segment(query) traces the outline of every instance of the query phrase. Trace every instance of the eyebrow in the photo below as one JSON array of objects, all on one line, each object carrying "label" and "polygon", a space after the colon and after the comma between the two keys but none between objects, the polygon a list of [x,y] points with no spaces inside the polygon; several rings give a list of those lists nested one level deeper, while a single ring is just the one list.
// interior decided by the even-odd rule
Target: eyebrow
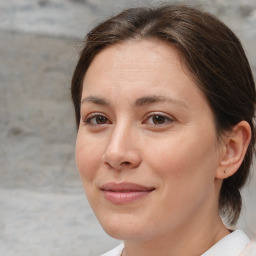
[{"label": "eyebrow", "polygon": [[[163,96],[152,95],[148,96],[144,96],[137,99],[136,98],[135,105],[136,106],[140,107],[141,106],[148,105],[156,103],[169,102],[167,103],[175,104],[188,108],[188,107],[184,101],[177,99],[169,97]],[[99,105],[104,105],[108,106],[111,105],[109,101],[104,98],[99,97],[95,96],[90,96],[83,99],[82,98],[81,104],[86,103],[86,102],[93,103]]]},{"label": "eyebrow", "polygon": [[102,105],[110,105],[109,101],[106,100],[106,99],[94,96],[90,96],[88,97],[87,97],[83,99],[82,98],[81,104],[85,103],[86,102],[95,103],[93,104]]},{"label": "eyebrow", "polygon": [[135,105],[137,106],[141,106],[155,103],[168,102],[168,103],[180,105],[184,107],[188,108],[188,107],[184,101],[177,99],[169,97],[163,96],[151,95],[153,96],[147,96],[139,98],[135,101]]}]

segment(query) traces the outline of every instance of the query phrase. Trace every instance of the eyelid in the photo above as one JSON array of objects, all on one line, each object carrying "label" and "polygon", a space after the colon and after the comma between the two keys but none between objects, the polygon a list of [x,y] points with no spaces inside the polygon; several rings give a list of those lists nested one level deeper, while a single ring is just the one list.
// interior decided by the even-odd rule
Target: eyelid
[{"label": "eyelid", "polygon": [[165,122],[164,124],[151,124],[154,125],[158,125],[156,126],[165,125],[168,123],[172,123],[171,122],[175,121],[175,118],[168,114],[163,112],[151,112],[149,113],[148,113],[145,115],[143,123],[145,123],[145,121],[151,117],[157,116],[157,115],[165,117],[168,121],[169,122]]},{"label": "eyelid", "polygon": [[99,116],[101,116],[107,119],[110,124],[111,122],[108,117],[104,114],[100,112],[94,112],[92,113],[91,113],[85,116],[87,117],[83,118],[83,122],[86,124],[91,125],[105,125],[103,124],[93,124],[89,122],[93,119],[92,118]]}]

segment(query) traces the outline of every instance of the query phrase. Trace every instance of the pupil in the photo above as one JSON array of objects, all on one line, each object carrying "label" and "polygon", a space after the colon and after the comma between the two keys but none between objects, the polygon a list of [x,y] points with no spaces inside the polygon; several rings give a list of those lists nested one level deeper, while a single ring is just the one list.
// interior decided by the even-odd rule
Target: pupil
[{"label": "pupil", "polygon": [[165,121],[165,117],[163,116],[157,115],[153,117],[153,120],[154,124],[163,124]]},{"label": "pupil", "polygon": [[96,122],[99,124],[104,124],[106,122],[106,118],[102,116],[98,116],[97,118],[96,116]]}]

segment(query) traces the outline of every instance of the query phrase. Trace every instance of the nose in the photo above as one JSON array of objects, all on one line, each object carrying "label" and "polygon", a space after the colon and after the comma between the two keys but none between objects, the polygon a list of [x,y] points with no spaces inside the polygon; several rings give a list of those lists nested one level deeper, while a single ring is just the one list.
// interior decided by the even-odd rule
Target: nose
[{"label": "nose", "polygon": [[125,168],[132,169],[136,168],[140,165],[141,161],[140,151],[138,145],[138,137],[135,131],[131,131],[131,128],[120,127],[116,127],[112,132],[110,136],[109,142],[105,151],[102,157],[103,163],[109,167],[116,170],[121,170]]}]

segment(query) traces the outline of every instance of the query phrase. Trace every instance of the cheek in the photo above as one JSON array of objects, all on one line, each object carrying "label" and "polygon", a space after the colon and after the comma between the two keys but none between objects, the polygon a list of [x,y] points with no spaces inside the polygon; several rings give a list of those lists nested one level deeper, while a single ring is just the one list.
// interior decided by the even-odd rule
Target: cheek
[{"label": "cheek", "polygon": [[98,167],[100,163],[101,156],[99,151],[100,151],[98,146],[95,146],[95,143],[91,143],[89,139],[82,135],[82,134],[78,133],[76,144],[76,160],[77,168],[78,170],[83,183],[85,184],[86,183],[92,181],[96,174]]},{"label": "cheek", "polygon": [[[160,176],[161,180],[167,187],[171,187],[175,190],[180,191],[181,195],[186,191],[198,191],[207,188],[210,184],[214,184],[215,169],[217,169],[218,159],[217,149],[213,146],[215,143],[215,137],[213,133],[208,134],[204,133],[199,134],[195,132],[191,134],[191,131],[183,134],[180,136],[173,136],[167,137],[156,146],[147,147],[147,159],[149,159],[150,170],[151,169]],[[154,150],[150,150],[151,147]]]},{"label": "cheek", "polygon": [[[195,143],[171,144],[154,151],[154,153],[147,151],[148,155],[146,159],[150,159],[149,165],[149,169],[154,172],[159,181],[159,192],[157,200],[158,200],[157,215],[156,219],[163,219],[173,227],[177,224],[190,218],[192,215],[197,213],[198,209],[208,204],[212,203],[215,197],[214,180],[214,176],[215,152],[211,149],[202,145],[198,148],[194,148]],[[213,168],[210,171],[209,166]]]}]

